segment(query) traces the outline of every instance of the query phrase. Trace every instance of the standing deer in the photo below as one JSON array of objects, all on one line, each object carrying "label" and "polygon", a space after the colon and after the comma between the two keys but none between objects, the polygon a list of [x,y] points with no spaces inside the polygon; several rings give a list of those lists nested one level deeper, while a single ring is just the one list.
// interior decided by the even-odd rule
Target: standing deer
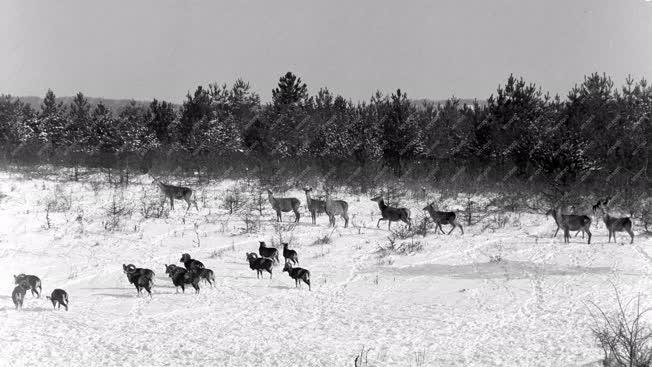
[{"label": "standing deer", "polygon": [[432,202],[422,209],[427,211],[431,217],[434,223],[436,223],[435,232],[436,233],[438,228],[443,235],[444,232],[441,226],[443,224],[449,224],[453,226],[448,233],[449,236],[451,234],[455,227],[459,227],[463,235],[464,233],[463,228],[456,220],[456,214],[453,212],[448,212],[436,211],[434,207],[434,202]]},{"label": "standing deer", "polygon": [[348,202],[341,200],[332,200],[329,190],[326,195],[326,212],[329,218],[329,226],[335,227],[335,216],[340,215],[345,221],[345,228],[347,228],[349,223],[348,208]]},{"label": "standing deer", "polygon": [[379,228],[380,222],[384,220],[388,220],[388,230],[391,230],[391,221],[402,221],[407,224],[411,229],[411,222],[410,213],[409,209],[405,208],[401,208],[391,207],[386,205],[382,196],[379,196],[371,199],[371,200],[377,202],[382,216],[377,223],[377,228]]},{"label": "standing deer", "polygon": [[605,210],[605,206],[601,204],[599,208],[602,215],[603,220],[609,233],[609,243],[613,235],[614,242],[617,242],[616,237],[616,232],[626,232],[630,235],[631,239],[630,244],[634,242],[634,234],[632,230],[632,220],[628,217],[612,217],[608,214],[608,210]]},{"label": "standing deer", "polygon": [[312,224],[316,224],[316,217],[317,215],[326,211],[326,205],[325,201],[313,199],[311,198],[311,194],[312,188],[306,187],[302,190],[304,190],[306,197],[306,204],[310,213],[312,220]]},{"label": "standing deer", "polygon": [[557,208],[558,209],[551,209],[546,213],[552,213],[558,226],[564,229],[564,242],[569,244],[570,240],[570,230],[576,231],[581,230],[587,233],[588,237],[588,244],[590,244],[591,239],[592,235],[590,231],[590,226],[592,221],[591,218],[585,215],[565,215],[561,214],[561,209]]},{"label": "standing deer", "polygon": [[[556,225],[557,223],[557,228],[553,237],[557,237],[555,236],[557,235],[559,230],[563,228],[561,223],[558,218],[555,214],[555,209],[551,209],[546,212],[546,216],[552,216],[555,221]],[[581,232],[583,237],[581,238],[584,238],[584,230],[581,229],[576,232],[575,237]],[[573,215],[579,216],[580,215],[572,214]]]},{"label": "standing deer", "polygon": [[295,222],[299,222],[300,215],[299,211],[300,201],[295,198],[274,198],[272,191],[268,189],[268,198],[270,203],[272,207],[276,212],[277,216],[277,221],[282,221],[281,214],[283,212],[288,212],[293,211],[295,215]]},{"label": "standing deer", "polygon": [[160,188],[161,192],[164,196],[164,200],[168,198],[170,199],[171,210],[174,210],[174,199],[180,200],[184,200],[188,203],[187,212],[193,203],[197,211],[199,211],[196,200],[193,197],[193,190],[187,187],[177,186],[166,184],[159,180],[155,178],[155,181]]}]

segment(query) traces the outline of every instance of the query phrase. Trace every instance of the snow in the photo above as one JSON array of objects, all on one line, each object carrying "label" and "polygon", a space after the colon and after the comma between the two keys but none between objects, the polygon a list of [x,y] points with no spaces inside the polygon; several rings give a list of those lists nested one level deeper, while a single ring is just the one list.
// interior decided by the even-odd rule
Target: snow
[{"label": "snow", "polygon": [[[330,229],[323,214],[313,226],[304,207],[300,224],[292,225],[293,213],[283,213],[284,224],[277,225],[267,202],[259,233],[242,233],[242,215],[228,215],[219,202],[226,189],[240,184],[227,180],[204,187],[199,212],[193,209],[186,213],[184,201],[177,201],[168,218],[143,218],[140,213],[141,199],[159,200],[157,188],[146,177],[124,189],[109,188],[99,175],[78,183],[38,178],[27,178],[4,172],[0,176],[0,241],[0,351],[0,366],[86,365],[125,366],[195,365],[200,366],[351,366],[363,347],[369,349],[367,366],[553,366],[596,365],[602,356],[591,334],[591,302],[611,310],[614,305],[614,286],[627,298],[641,292],[645,297],[650,288],[652,241],[638,230],[634,245],[620,232],[618,244],[608,243],[605,226],[594,219],[592,245],[577,237],[565,245],[561,234],[552,239],[556,226],[551,218],[531,213],[509,214],[506,227],[492,230],[483,223],[464,228],[466,234],[437,235],[431,230],[426,238],[414,237],[424,245],[421,252],[378,259],[378,245],[387,243],[386,223],[377,230],[378,208],[369,198],[342,194],[333,196],[349,201],[353,227]],[[245,252],[257,252],[259,240],[278,245],[280,233],[299,254],[300,266],[311,270],[313,290],[294,287],[294,281],[277,265],[272,278],[258,279],[245,260]],[[177,264],[185,251],[215,271],[217,283],[215,289],[203,284],[200,295],[176,293],[163,264]],[[43,297],[34,299],[28,292],[22,313],[15,310],[12,301],[13,273],[37,274],[43,282]],[[122,272],[122,264],[132,263],[156,271],[153,298],[139,297]],[[134,210],[121,219],[116,230],[107,229],[107,211],[115,195]],[[68,291],[71,311],[54,311],[46,297],[55,287]],[[49,212],[50,229],[46,220],[46,207],[58,194],[63,210]],[[424,202],[406,200],[405,205],[420,215]],[[305,196],[299,190],[275,195],[298,197],[304,205]],[[315,244],[316,239],[331,236],[331,243]]]}]

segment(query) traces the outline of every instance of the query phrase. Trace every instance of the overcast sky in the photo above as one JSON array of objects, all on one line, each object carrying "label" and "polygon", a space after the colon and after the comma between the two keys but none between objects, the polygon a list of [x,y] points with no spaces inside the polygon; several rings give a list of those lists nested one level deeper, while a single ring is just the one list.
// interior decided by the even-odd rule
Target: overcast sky
[{"label": "overcast sky", "polygon": [[376,90],[388,92],[401,87],[411,98],[486,97],[512,73],[542,86],[544,90],[562,94],[592,71],[607,72],[620,84],[626,75],[652,78],[652,3],[644,0],[490,0],[392,1],[383,0],[271,1],[59,0],[55,1],[1,0],[0,36],[0,93],[43,96],[48,87],[61,97],[83,91],[86,95],[107,98],[162,99],[178,102],[199,84],[231,82],[241,76],[267,101],[279,77],[287,71],[293,71],[307,83],[311,94],[324,86],[355,101],[368,98]]}]

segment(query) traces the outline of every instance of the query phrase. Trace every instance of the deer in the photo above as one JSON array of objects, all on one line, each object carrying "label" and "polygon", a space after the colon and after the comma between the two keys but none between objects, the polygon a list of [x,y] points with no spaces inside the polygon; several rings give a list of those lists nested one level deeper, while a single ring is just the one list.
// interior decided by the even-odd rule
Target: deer
[{"label": "deer", "polygon": [[379,196],[371,199],[371,200],[377,202],[382,216],[377,223],[377,228],[379,228],[380,222],[384,220],[388,220],[388,230],[391,230],[391,221],[402,221],[407,224],[411,228],[410,210],[406,208],[402,208],[392,207],[386,205],[382,196]]},{"label": "deer", "polygon": [[564,228],[564,242],[569,244],[570,240],[570,235],[569,231],[576,231],[581,230],[587,233],[588,237],[588,244],[590,244],[592,235],[590,231],[590,226],[592,221],[591,218],[585,215],[565,215],[561,214],[561,209],[557,208],[558,209],[551,209],[548,213],[553,213],[555,220],[559,227]]},{"label": "deer", "polygon": [[616,237],[616,232],[626,232],[630,235],[631,239],[630,244],[633,244],[634,238],[634,234],[632,230],[632,220],[628,217],[613,217],[608,214],[608,208],[605,209],[606,205],[599,205],[599,210],[602,215],[603,220],[607,229],[609,233],[609,244],[612,236],[613,236],[615,242],[617,242]]},{"label": "deer", "polygon": [[306,187],[302,190],[304,190],[306,197],[306,204],[310,213],[312,221],[312,224],[316,224],[316,215],[326,212],[326,201],[321,200],[312,199],[311,194],[312,188]]},{"label": "deer", "polygon": [[300,216],[299,209],[300,203],[299,199],[293,198],[274,198],[272,191],[268,189],[267,192],[269,201],[272,207],[276,212],[278,222],[282,221],[281,214],[283,212],[288,212],[293,211],[295,215],[295,222],[299,222]]},{"label": "deer", "polygon": [[[557,223],[557,228],[554,235],[553,236],[554,238],[558,234],[559,230],[563,228],[561,223],[558,219],[558,218],[555,214],[555,209],[551,209],[546,212],[546,216],[552,216],[555,221],[556,225]],[[575,237],[581,232],[582,234],[582,238],[584,238],[584,231],[580,229],[576,232]],[[580,215],[572,214],[570,215],[574,215],[578,216]]]},{"label": "deer", "polygon": [[437,229],[439,229],[443,235],[444,232],[441,226],[443,224],[448,224],[453,225],[451,229],[448,233],[449,236],[457,226],[461,231],[463,235],[464,233],[463,227],[456,220],[456,213],[452,212],[447,212],[439,211],[435,210],[434,202],[432,202],[422,209],[425,211],[427,211],[436,225],[435,229],[435,233],[437,233]]},{"label": "deer", "polygon": [[348,203],[343,200],[332,200],[330,195],[330,191],[327,191],[326,196],[326,212],[329,218],[329,226],[335,227],[335,216],[338,215],[344,219],[345,223],[344,227],[347,228],[349,223],[348,208]]},{"label": "deer", "polygon": [[158,179],[154,177],[154,181],[155,181],[159,187],[164,197],[164,200],[168,198],[170,199],[170,205],[172,210],[174,210],[174,199],[181,200],[185,200],[188,205],[186,210],[187,212],[190,208],[193,203],[197,211],[199,211],[196,200],[193,196],[193,190],[190,188],[181,186],[177,186],[164,183]]}]

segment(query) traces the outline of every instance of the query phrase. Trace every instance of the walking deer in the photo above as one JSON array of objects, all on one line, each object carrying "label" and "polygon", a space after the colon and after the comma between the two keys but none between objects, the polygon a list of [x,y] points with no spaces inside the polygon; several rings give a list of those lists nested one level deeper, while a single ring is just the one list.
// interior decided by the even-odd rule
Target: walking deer
[{"label": "walking deer", "polygon": [[188,211],[193,203],[197,211],[199,211],[196,200],[193,196],[193,190],[187,187],[179,186],[172,185],[164,183],[155,177],[155,181],[160,188],[161,192],[164,196],[164,200],[168,198],[170,199],[171,210],[174,210],[174,199],[181,200],[185,200],[188,205],[186,210]]},{"label": "walking deer", "polygon": [[449,224],[453,226],[448,233],[449,236],[451,234],[455,227],[459,227],[463,235],[464,233],[463,227],[456,221],[456,215],[454,212],[450,212],[436,211],[434,207],[434,202],[432,202],[422,209],[428,212],[432,219],[435,224],[436,222],[435,233],[437,233],[437,229],[439,229],[443,235],[444,233],[441,224]]},{"label": "walking deer", "polygon": [[405,208],[390,207],[386,205],[381,195],[370,200],[377,202],[382,216],[377,223],[377,228],[379,228],[380,222],[384,220],[388,220],[388,230],[391,230],[391,221],[402,221],[407,224],[411,228],[411,222],[410,213],[409,209]]},{"label": "walking deer", "polygon": [[312,224],[316,224],[316,215],[326,212],[326,202],[322,200],[317,200],[312,198],[310,193],[312,192],[312,188],[306,187],[302,190],[304,190],[306,197],[306,204],[310,213],[312,221]]},{"label": "walking deer", "polygon": [[632,220],[628,217],[613,217],[608,214],[608,208],[606,208],[601,203],[599,210],[602,215],[603,220],[609,233],[609,243],[613,235],[614,242],[617,242],[616,237],[616,232],[626,232],[630,235],[631,239],[630,244],[634,242],[634,234],[632,230]]},{"label": "walking deer", "polygon": [[590,231],[590,226],[592,221],[591,218],[585,215],[565,215],[561,214],[561,209],[557,208],[558,209],[552,209],[547,212],[547,214],[552,213],[558,226],[564,229],[564,242],[569,244],[570,240],[570,235],[569,230],[577,231],[581,230],[587,233],[588,237],[588,244],[590,244],[592,235]]},{"label": "walking deer", "polygon": [[268,189],[267,192],[269,201],[272,207],[276,211],[277,217],[277,221],[282,221],[281,214],[283,212],[288,212],[293,211],[295,215],[295,222],[299,222],[300,215],[299,211],[300,201],[295,198],[274,198],[272,191]]},{"label": "walking deer", "polygon": [[348,208],[348,202],[341,200],[332,200],[329,190],[326,197],[326,212],[329,218],[329,226],[335,227],[335,216],[338,215],[344,219],[345,223],[345,228],[347,228],[349,223]]}]

